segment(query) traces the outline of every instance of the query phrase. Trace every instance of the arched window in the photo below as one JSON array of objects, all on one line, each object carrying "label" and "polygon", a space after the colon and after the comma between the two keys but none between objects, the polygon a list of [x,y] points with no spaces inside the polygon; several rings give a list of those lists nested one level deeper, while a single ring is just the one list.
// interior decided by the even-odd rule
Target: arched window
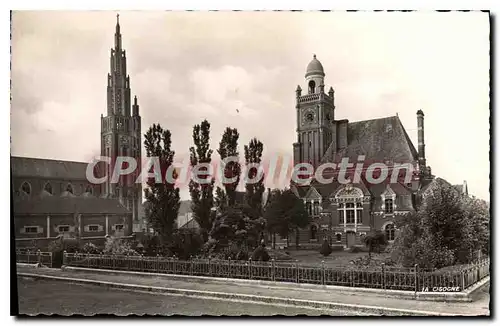
[{"label": "arched window", "polygon": [[340,233],[337,233],[336,236],[336,240],[337,242],[341,242],[341,239],[342,237]]},{"label": "arched window", "polygon": [[310,230],[310,239],[316,239],[317,229],[318,228],[314,225],[311,225]]},{"label": "arched window", "polygon": [[23,184],[21,186],[21,191],[28,195],[30,195],[31,191],[31,185],[27,182],[23,182]]},{"label": "arched window", "polygon": [[315,82],[312,80],[311,80],[308,85],[309,89],[309,94],[311,94],[315,93]]},{"label": "arched window", "polygon": [[46,183],[44,186],[44,191],[45,191],[50,194],[53,194],[53,190],[51,185],[50,183]]},{"label": "arched window", "polygon": [[392,214],[393,212],[393,199],[385,199],[385,213],[388,214]]},{"label": "arched window", "polygon": [[319,215],[320,211],[320,205],[318,201],[315,201],[314,204],[313,211],[313,215],[315,216]]},{"label": "arched window", "polygon": [[66,188],[66,191],[72,194],[73,194],[73,186],[70,184],[68,184]]},{"label": "arched window", "polygon": [[395,237],[395,229],[393,224],[387,224],[385,228],[385,232],[387,241],[393,241]]}]

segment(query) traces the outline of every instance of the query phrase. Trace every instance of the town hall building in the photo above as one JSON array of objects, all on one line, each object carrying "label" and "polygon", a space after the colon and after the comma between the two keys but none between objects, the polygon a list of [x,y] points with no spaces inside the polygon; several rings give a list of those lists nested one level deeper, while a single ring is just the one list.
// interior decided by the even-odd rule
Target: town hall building
[{"label": "town hall building", "polygon": [[[140,173],[140,169],[125,177],[121,177],[117,184],[110,183],[110,176],[104,184],[91,184],[85,175],[89,162],[76,162],[25,157],[11,157],[12,183],[14,205],[13,209],[16,243],[20,247],[44,247],[51,241],[61,236],[68,238],[78,238],[85,242],[103,242],[107,236],[117,236],[130,238],[134,232],[143,232],[145,227],[142,203],[142,184],[135,182]],[[130,78],[127,72],[127,62],[126,53],[122,46],[122,36],[117,15],[114,45],[110,52],[110,72],[107,76],[107,99],[106,116],[101,115],[101,155],[113,158],[120,156],[131,156],[141,162],[141,121],[137,97],[131,99]],[[94,171],[97,177],[105,175],[111,176],[113,164],[96,166]]]},{"label": "town hall building", "polygon": [[[326,163],[340,163],[343,158],[348,158],[350,163],[358,163],[361,157],[363,163],[361,171],[366,172],[369,165],[377,162],[387,166],[388,179],[380,183],[368,182],[364,172],[359,181],[353,180],[353,168],[349,169],[347,175],[351,177],[350,182],[338,182],[338,171],[328,173],[326,168],[323,174],[333,178],[327,183],[320,183],[314,177],[309,185],[292,184],[292,189],[296,195],[304,201],[312,222],[308,227],[299,231],[298,238],[301,247],[310,247],[319,246],[324,239],[346,248],[363,244],[362,239],[368,232],[379,230],[384,232],[389,242],[393,241],[397,233],[395,226],[395,219],[414,210],[419,200],[419,194],[435,179],[426,161],[424,135],[424,113],[419,109],[416,114],[416,122],[418,130],[418,149],[414,147],[398,115],[362,121],[351,122],[347,119],[337,119],[337,109],[335,103],[335,93],[332,87],[325,93],[325,73],[322,65],[315,55],[306,68],[305,81],[305,93],[299,85],[296,90],[297,141],[293,145],[294,164],[307,163],[316,168]],[[411,166],[410,179],[405,179],[406,171],[397,171],[393,168],[395,164],[406,164]],[[287,242],[292,246],[295,242],[298,234],[291,234]],[[391,173],[399,173],[395,178],[396,182],[390,182]]]}]

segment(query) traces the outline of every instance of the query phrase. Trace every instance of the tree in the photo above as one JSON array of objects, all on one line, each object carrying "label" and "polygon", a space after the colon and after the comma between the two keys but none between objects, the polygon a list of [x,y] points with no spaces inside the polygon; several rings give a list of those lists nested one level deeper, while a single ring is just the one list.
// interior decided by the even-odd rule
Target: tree
[{"label": "tree", "polygon": [[[161,177],[158,181],[153,177],[148,178],[147,183],[148,188],[144,189],[148,208],[146,212],[146,219],[151,226],[160,237],[163,242],[172,241],[171,237],[174,230],[180,204],[180,200],[179,189],[175,187],[175,182],[176,174],[173,170],[173,162],[175,153],[171,148],[171,134],[169,130],[165,130],[158,124],[153,124],[146,133],[144,142],[146,150],[147,157],[151,157],[158,158],[159,163],[159,167],[152,167],[152,170]],[[159,169],[161,171],[154,171],[155,169]]]},{"label": "tree", "polygon": [[[473,259],[473,253],[482,248],[482,244],[486,242],[489,237],[489,233],[483,222],[488,218],[477,218],[477,210],[480,204],[460,194],[450,185],[442,179],[437,179],[431,186],[418,211],[408,215],[398,222],[401,233],[396,239],[394,250],[401,257],[403,264],[408,265],[418,264],[425,268],[440,268],[450,265],[468,263]],[[482,211],[488,215],[487,211]]]},{"label": "tree", "polygon": [[[285,190],[274,190],[271,195],[270,201],[266,208],[264,216],[266,221],[268,231],[273,234],[276,233],[283,237],[288,238],[290,231],[295,231],[296,235],[298,235],[298,230],[308,225],[310,220],[303,201],[299,198],[289,189]],[[298,239],[296,239],[296,244],[298,247]]]},{"label": "tree", "polygon": [[332,253],[332,249],[327,239],[324,239],[324,240],[320,249],[320,253],[324,256],[326,257]]},{"label": "tree", "polygon": [[[238,129],[227,127],[219,144],[218,154],[220,155],[221,160],[221,164],[223,168],[223,174],[227,180],[223,183],[228,202],[228,206],[233,206],[235,202],[235,193],[240,180],[241,170],[241,166],[239,162],[238,142],[239,136]],[[233,159],[228,162],[224,162],[225,159]]]},{"label": "tree", "polygon": [[371,257],[372,252],[376,250],[379,254],[381,246],[387,245],[387,240],[384,233],[382,231],[378,230],[377,231],[369,233],[369,234],[365,236],[363,240],[365,244],[369,251],[369,257]]},{"label": "tree", "polygon": [[[254,138],[249,142],[249,145],[244,145],[245,159],[246,165],[252,167],[246,171],[247,175],[245,177],[249,180],[253,180],[249,183],[247,182],[245,186],[246,187],[246,191],[245,195],[247,204],[253,209],[255,210],[258,215],[262,215],[262,200],[265,189],[264,184],[264,174],[258,176],[258,169],[255,165],[260,165],[262,157],[263,147],[263,143]],[[257,178],[258,177],[258,181],[252,181]]]},{"label": "tree", "polygon": [[[199,182],[191,178],[189,185],[189,189],[192,202],[192,209],[194,218],[199,225],[201,230],[201,234],[204,242],[208,241],[208,234],[212,227],[214,215],[212,209],[214,205],[214,197],[213,193],[215,180],[212,175],[208,176],[202,176],[200,175],[196,177],[204,182]],[[210,123],[205,119],[201,124],[193,126],[193,141],[195,146],[190,148],[190,162],[192,168],[200,164],[210,164],[212,152],[209,145],[210,137]],[[209,172],[205,166],[200,166],[199,170]]]}]

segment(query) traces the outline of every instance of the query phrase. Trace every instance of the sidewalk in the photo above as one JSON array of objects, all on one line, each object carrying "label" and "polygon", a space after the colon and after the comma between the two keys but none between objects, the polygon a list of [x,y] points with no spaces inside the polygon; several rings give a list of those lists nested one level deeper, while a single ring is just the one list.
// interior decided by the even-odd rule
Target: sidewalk
[{"label": "sidewalk", "polygon": [[[342,293],[324,290],[287,287],[273,287],[251,284],[235,284],[230,282],[226,284],[218,280],[211,281],[207,280],[199,281],[191,279],[186,280],[171,278],[167,275],[155,276],[135,274],[130,276],[124,273],[109,274],[91,271],[51,269],[45,268],[32,268],[17,266],[17,274],[34,274],[43,276],[68,278],[107,283],[108,282],[122,285],[128,289],[137,286],[139,290],[182,294],[184,290],[186,295],[212,296],[228,299],[234,298],[240,300],[244,298],[255,301],[291,300],[306,301],[317,306],[314,302],[344,305],[353,309],[367,310],[366,308],[409,310],[417,312],[435,314],[470,315],[489,315],[489,295],[485,295],[476,302],[459,302],[453,303],[420,301],[405,299],[384,297],[367,293],[362,294]],[[161,291],[155,287],[164,288],[167,291]]]}]

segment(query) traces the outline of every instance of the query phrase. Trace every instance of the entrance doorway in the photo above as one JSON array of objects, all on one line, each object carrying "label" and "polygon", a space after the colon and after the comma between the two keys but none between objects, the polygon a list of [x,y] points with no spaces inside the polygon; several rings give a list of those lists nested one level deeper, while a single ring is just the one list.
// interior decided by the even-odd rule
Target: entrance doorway
[{"label": "entrance doorway", "polygon": [[347,248],[349,248],[355,245],[355,233],[351,231],[347,231],[349,232],[346,232],[346,244]]}]

